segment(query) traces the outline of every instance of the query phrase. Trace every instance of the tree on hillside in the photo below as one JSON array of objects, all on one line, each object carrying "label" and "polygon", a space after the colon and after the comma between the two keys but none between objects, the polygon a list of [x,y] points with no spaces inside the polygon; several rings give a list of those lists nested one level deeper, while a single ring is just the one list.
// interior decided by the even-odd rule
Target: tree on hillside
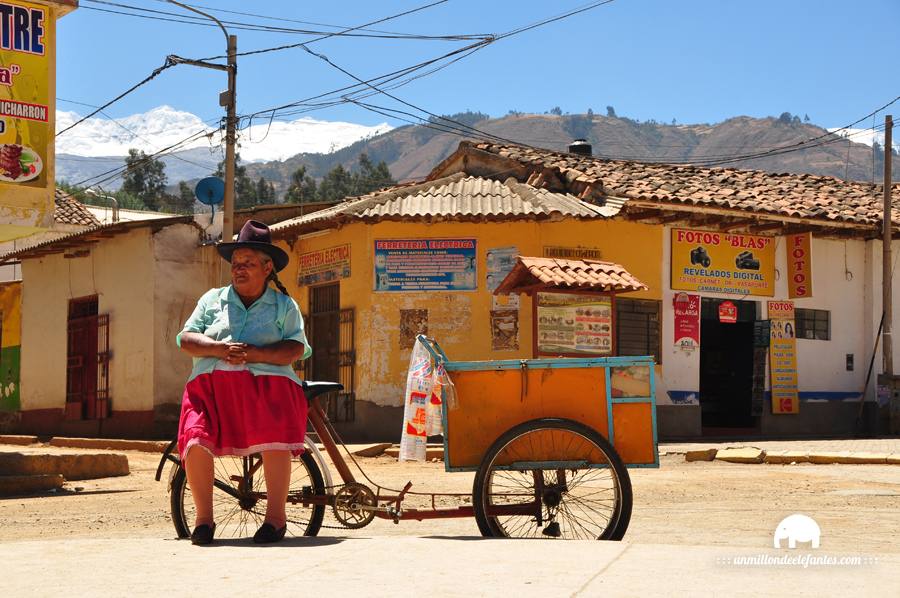
[{"label": "tree on hillside", "polygon": [[334,201],[342,199],[353,194],[354,184],[353,178],[350,172],[344,168],[342,164],[337,164],[334,168],[325,175],[318,186],[318,195],[320,201]]},{"label": "tree on hillside", "polygon": [[164,198],[167,179],[165,172],[165,164],[160,159],[147,155],[141,150],[132,148],[128,150],[129,154],[125,159],[126,170],[123,176],[122,190],[127,193],[139,199],[150,210],[158,210]]},{"label": "tree on hillside", "polygon": [[307,169],[305,165],[301,165],[291,176],[291,183],[285,196],[285,201],[289,203],[305,203],[317,201],[317,187],[315,179],[307,174]]},{"label": "tree on hillside", "polygon": [[391,174],[387,165],[383,160],[376,164],[371,161],[367,154],[363,153],[359,155],[357,167],[353,171],[349,171],[340,164],[337,165],[323,177],[318,186],[318,201],[334,201],[341,200],[347,197],[362,195],[392,185],[396,183]]},{"label": "tree on hillside", "polygon": [[[240,164],[240,154],[235,157],[235,209],[240,209],[268,203],[274,203],[275,199],[274,186],[263,177],[255,182],[248,176],[246,167]],[[218,163],[215,175],[224,179],[224,160]]]},{"label": "tree on hillside", "polygon": [[562,109],[558,106],[551,108],[549,112],[549,113],[553,115],[560,116],[562,115]]},{"label": "tree on hillside", "polygon": [[613,118],[617,118],[617,116],[614,107],[610,105],[609,104],[606,108],[607,112],[607,117]]}]

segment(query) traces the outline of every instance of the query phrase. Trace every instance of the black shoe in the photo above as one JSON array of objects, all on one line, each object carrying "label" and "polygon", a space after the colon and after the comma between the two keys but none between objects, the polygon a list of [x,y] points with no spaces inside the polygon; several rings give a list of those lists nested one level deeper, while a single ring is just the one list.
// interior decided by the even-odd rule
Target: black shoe
[{"label": "black shoe", "polygon": [[252,541],[257,544],[266,544],[278,542],[284,538],[286,531],[286,525],[277,530],[271,523],[264,523],[255,534]]},{"label": "black shoe", "polygon": [[190,537],[192,544],[197,545],[207,545],[213,542],[215,528],[215,524],[210,525],[208,524],[203,524],[196,527],[193,531]]}]

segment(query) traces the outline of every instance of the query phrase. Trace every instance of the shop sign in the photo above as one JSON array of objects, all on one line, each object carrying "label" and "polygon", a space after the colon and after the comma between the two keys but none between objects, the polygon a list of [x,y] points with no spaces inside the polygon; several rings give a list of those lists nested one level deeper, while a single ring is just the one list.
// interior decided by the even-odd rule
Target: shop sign
[{"label": "shop sign", "polygon": [[789,295],[790,299],[812,297],[813,288],[812,283],[811,244],[811,232],[787,236],[788,260],[788,281]]},{"label": "shop sign", "polygon": [[476,267],[476,239],[467,239],[407,239],[375,240],[375,246],[374,291],[460,291],[477,290]]},{"label": "shop sign", "polygon": [[52,126],[50,119],[49,50],[53,45],[54,24],[50,9],[34,4],[16,1],[0,3],[0,92],[0,183],[31,187],[45,187],[48,183],[47,175]]},{"label": "shop sign", "polygon": [[769,237],[688,229],[671,229],[671,289],[678,290],[763,296],[774,295],[775,249],[774,237]]},{"label": "shop sign", "polygon": [[612,301],[609,296],[594,296],[557,293],[538,293],[537,314],[537,346],[539,355],[599,356],[612,354],[613,346],[613,334]]},{"label": "shop sign", "polygon": [[674,306],[674,340],[675,346],[688,353],[698,348],[700,340],[700,296],[695,294],[682,293],[676,294],[673,300]]},{"label": "shop sign", "polygon": [[769,349],[772,405],[772,414],[799,414],[799,405],[794,310],[794,303],[790,301],[769,301],[767,307],[770,324],[770,345]]},{"label": "shop sign", "polygon": [[337,246],[305,253],[299,256],[299,268],[298,283],[302,286],[312,285],[350,277],[350,268],[351,248],[350,244]]},{"label": "shop sign", "polygon": [[543,249],[543,257],[560,259],[597,260],[602,260],[602,251],[598,248],[580,247],[545,246]]},{"label": "shop sign", "polygon": [[737,306],[732,301],[724,301],[718,305],[718,309],[719,319],[720,323],[736,323],[738,314]]}]

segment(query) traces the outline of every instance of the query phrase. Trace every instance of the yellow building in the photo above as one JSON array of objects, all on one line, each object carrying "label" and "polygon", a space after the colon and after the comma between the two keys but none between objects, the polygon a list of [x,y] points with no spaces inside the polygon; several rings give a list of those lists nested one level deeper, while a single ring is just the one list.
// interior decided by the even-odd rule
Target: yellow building
[{"label": "yellow building", "polygon": [[[331,209],[274,225],[273,234],[293,256],[284,278],[306,317],[314,353],[304,372],[308,378],[341,381],[347,391],[329,400],[329,413],[346,436],[361,440],[398,439],[401,430],[403,389],[414,336],[421,331],[438,340],[453,361],[512,359],[568,354],[552,320],[542,323],[529,296],[511,302],[491,294],[515,255],[596,259],[619,263],[649,288],[598,306],[617,317],[592,355],[603,355],[606,348],[619,355],[654,355],[658,421],[660,437],[682,438],[706,435],[785,436],[852,434],[861,423],[876,430],[887,408],[866,373],[868,362],[881,363],[876,342],[880,313],[880,185],[842,181],[829,177],[604,160],[581,154],[486,142],[462,142],[457,151],[434,169],[426,182],[399,186],[343,202]],[[797,250],[803,245],[805,285],[797,289]],[[894,297],[900,297],[900,284],[894,279]],[[900,184],[892,192],[900,202]]]},{"label": "yellow building", "polygon": [[[305,315],[314,351],[305,372],[310,379],[341,380],[347,392],[329,401],[330,414],[341,430],[358,440],[391,438],[399,435],[403,390],[414,336],[421,332],[438,339],[450,358],[472,360],[531,358],[536,351],[531,298],[496,297],[491,293],[511,268],[513,255],[600,258],[622,264],[641,281],[659,281],[661,274],[662,235],[655,226],[607,220],[620,209],[613,201],[602,207],[583,202],[571,194],[551,192],[511,180],[500,181],[457,174],[419,184],[400,186],[271,227],[274,234],[292,254],[292,261],[282,277]],[[648,291],[617,297],[616,309],[630,314],[636,335],[622,351],[643,355],[657,352],[656,328],[649,323],[659,314],[659,288],[655,285]]]},{"label": "yellow building", "polygon": [[46,231],[53,225],[55,170],[56,36],[56,19],[76,9],[78,0],[10,0],[3,3],[5,18],[0,19],[0,45],[0,82],[5,82],[0,88],[0,243]]}]

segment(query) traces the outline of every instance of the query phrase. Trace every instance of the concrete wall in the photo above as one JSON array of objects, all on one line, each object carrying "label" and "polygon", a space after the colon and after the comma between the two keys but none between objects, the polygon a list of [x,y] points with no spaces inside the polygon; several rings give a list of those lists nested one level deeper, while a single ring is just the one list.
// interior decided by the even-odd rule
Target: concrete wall
[{"label": "concrete wall", "polygon": [[[128,428],[152,421],[153,397],[153,356],[150,341],[154,336],[153,287],[154,271],[150,229],[137,229],[91,246],[88,256],[68,259],[62,254],[47,255],[39,259],[26,259],[23,263],[23,279],[22,320],[22,357],[21,380],[23,427],[37,432],[46,427],[58,434],[65,402],[68,300],[98,294],[99,312],[110,315],[110,394],[113,416],[101,426],[98,422],[68,424],[72,433],[114,434],[123,426]],[[125,419],[116,419],[120,413]]]},{"label": "concrete wall", "polygon": [[[2,317],[2,333],[0,333],[0,413],[14,413],[20,409],[20,370],[21,340],[21,282],[9,282],[0,284],[0,317]],[[8,418],[0,414],[0,428]]]},{"label": "concrete wall", "polygon": [[[659,299],[662,293],[659,283],[662,276],[659,258],[662,248],[661,228],[621,221],[519,221],[479,224],[452,222],[435,224],[386,222],[371,224],[352,224],[337,230],[313,234],[283,246],[293,254],[291,264],[281,277],[307,314],[309,290],[297,288],[297,256],[302,253],[349,243],[351,247],[351,276],[341,281],[341,306],[356,308],[356,388],[358,400],[356,423],[343,427],[353,439],[398,438],[401,426],[403,392],[411,349],[400,349],[399,322],[401,309],[428,309],[428,334],[436,338],[453,361],[532,358],[532,306],[529,297],[522,297],[519,312],[519,349],[496,351],[491,348],[490,315],[492,296],[486,287],[486,252],[494,248],[516,246],[521,255],[543,255],[543,246],[587,247],[601,249],[603,259],[620,263],[650,287],[649,291],[634,294],[638,298]],[[374,243],[376,239],[467,238],[477,238],[477,290],[448,292],[374,292]]]},{"label": "concrete wall", "polygon": [[153,261],[155,285],[154,290],[152,347],[153,361],[152,408],[154,412],[154,428],[157,436],[166,437],[176,432],[184,385],[191,371],[191,358],[176,347],[175,338],[192,312],[200,296],[210,288],[221,285],[219,276],[222,259],[212,246],[198,247],[199,231],[195,226],[188,224],[176,224],[156,232],[152,238]]}]

